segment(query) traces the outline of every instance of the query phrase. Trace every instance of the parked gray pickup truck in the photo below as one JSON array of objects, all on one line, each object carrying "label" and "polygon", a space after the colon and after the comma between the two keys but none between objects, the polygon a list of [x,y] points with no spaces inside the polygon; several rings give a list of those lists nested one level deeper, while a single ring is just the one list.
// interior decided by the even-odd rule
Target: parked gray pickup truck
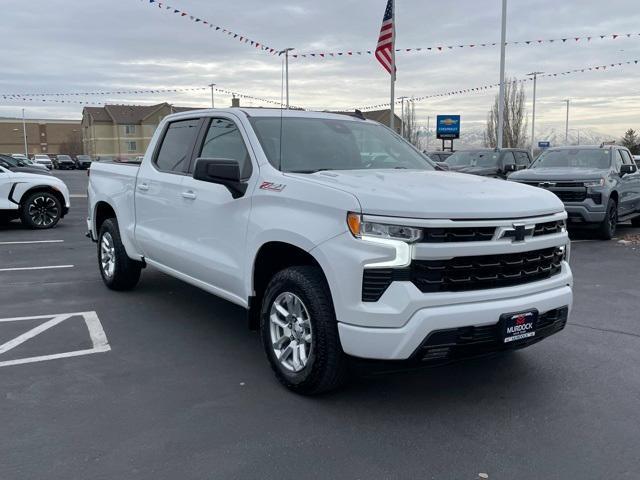
[{"label": "parked gray pickup truck", "polygon": [[640,226],[640,174],[628,149],[620,146],[604,145],[597,146],[558,147],[547,150],[541,154],[529,169],[513,173],[508,180],[540,187],[552,191],[562,200],[568,213],[569,222],[574,225],[594,226],[598,228],[601,238],[610,239],[614,236],[618,222],[630,220],[634,226]]}]

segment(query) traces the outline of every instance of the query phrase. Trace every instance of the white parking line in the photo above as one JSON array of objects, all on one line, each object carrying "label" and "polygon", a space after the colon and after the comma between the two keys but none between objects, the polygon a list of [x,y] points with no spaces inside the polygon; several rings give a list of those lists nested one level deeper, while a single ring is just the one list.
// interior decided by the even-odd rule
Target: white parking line
[{"label": "white parking line", "polygon": [[27,244],[31,244],[52,243],[62,243],[65,241],[63,240],[38,240],[36,241],[14,241],[0,242],[0,245],[10,245]]},{"label": "white parking line", "polygon": [[111,350],[105,332],[95,311],[85,312],[25,317],[4,318],[0,319],[0,325],[4,322],[11,322],[25,320],[35,320],[49,318],[50,320],[5,343],[0,346],[0,354],[5,353],[38,335],[72,317],[78,316],[82,316],[87,327],[92,343],[92,348],[66,352],[4,361],[0,361],[0,367],[39,362],[49,360],[72,357],[96,353],[106,352]]},{"label": "white parking line", "polygon": [[0,272],[21,271],[38,270],[52,269],[56,269],[73,268],[75,265],[58,265],[56,266],[49,266],[27,267],[20,267],[6,268],[0,269]]}]

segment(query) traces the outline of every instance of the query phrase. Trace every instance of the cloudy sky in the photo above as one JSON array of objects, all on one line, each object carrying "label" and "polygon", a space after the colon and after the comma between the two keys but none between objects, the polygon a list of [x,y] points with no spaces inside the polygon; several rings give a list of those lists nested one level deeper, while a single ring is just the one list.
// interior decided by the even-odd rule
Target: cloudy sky
[{"label": "cloudy sky", "polygon": [[[119,89],[198,88],[214,82],[221,88],[276,100],[280,99],[282,60],[180,16],[149,5],[149,0],[3,0],[0,94],[105,91]],[[534,0],[509,0],[507,41],[515,41],[608,34],[636,34],[628,38],[507,47],[507,74],[520,78],[532,70],[555,72],[640,59],[640,11],[633,0],[582,1]],[[243,0],[229,1],[199,0],[168,0],[166,4],[276,48],[293,47],[299,52],[374,49],[386,0]],[[571,127],[618,135],[628,127],[640,128],[640,64],[562,77],[541,79],[538,84],[538,124],[541,128],[564,126],[564,98],[571,98]],[[397,0],[397,48],[499,42],[501,0]],[[290,66],[291,104],[316,108],[339,108],[388,102],[388,75],[371,56],[321,60],[292,59]],[[398,54],[397,95],[421,96],[498,82],[499,51],[498,47]],[[415,108],[421,124],[437,113],[461,113],[464,126],[483,124],[495,94],[495,90],[418,102]],[[0,116],[18,116],[24,106],[29,118],[80,118],[82,106],[3,100],[0,96]],[[149,104],[165,101],[184,106],[209,106],[208,91],[194,93],[82,97],[78,100]],[[230,97],[217,93],[218,105],[229,105]],[[527,101],[531,99],[531,85],[527,84]]]}]

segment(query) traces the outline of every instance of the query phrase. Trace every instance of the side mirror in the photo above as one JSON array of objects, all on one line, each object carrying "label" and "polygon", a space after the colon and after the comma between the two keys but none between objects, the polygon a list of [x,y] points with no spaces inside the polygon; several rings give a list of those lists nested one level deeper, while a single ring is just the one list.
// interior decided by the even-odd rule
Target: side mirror
[{"label": "side mirror", "polygon": [[443,171],[449,171],[450,169],[449,165],[444,162],[435,162],[434,161],[436,170]]},{"label": "side mirror", "polygon": [[513,172],[517,171],[517,165],[515,164],[505,164],[504,167],[504,172],[507,173]]},{"label": "side mirror", "polygon": [[235,160],[221,159],[199,158],[196,161],[193,177],[196,180],[223,185],[229,190],[234,199],[241,197],[246,193],[247,188],[247,184],[241,181],[241,175],[239,163]]},{"label": "side mirror", "polygon": [[620,176],[624,176],[626,174],[632,174],[636,172],[638,168],[634,165],[628,164],[623,164],[621,167],[620,172]]}]

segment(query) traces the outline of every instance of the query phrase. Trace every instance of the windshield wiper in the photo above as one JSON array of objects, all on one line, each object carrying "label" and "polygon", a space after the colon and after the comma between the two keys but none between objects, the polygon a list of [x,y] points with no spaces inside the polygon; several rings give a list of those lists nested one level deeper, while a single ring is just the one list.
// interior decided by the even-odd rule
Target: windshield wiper
[{"label": "windshield wiper", "polygon": [[308,174],[312,174],[317,172],[333,170],[335,169],[325,168],[320,168],[320,169],[300,170],[290,170],[284,173],[293,173]]}]

